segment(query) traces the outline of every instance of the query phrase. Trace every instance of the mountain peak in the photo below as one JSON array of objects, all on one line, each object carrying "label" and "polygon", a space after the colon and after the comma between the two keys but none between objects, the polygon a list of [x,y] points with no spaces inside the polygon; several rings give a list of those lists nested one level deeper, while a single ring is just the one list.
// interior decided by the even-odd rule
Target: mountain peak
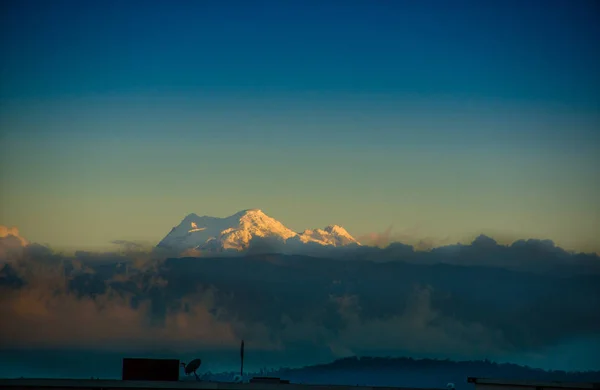
[{"label": "mountain peak", "polygon": [[361,244],[355,239],[342,227],[338,225],[328,225],[323,229],[305,230],[300,236],[301,241],[307,243],[311,241],[319,243],[323,245],[342,246],[354,244],[359,245]]},{"label": "mountain peak", "polygon": [[267,217],[267,215],[260,209],[255,208],[253,209],[248,209],[242,210],[238,212],[231,216],[232,217],[242,217],[246,216],[255,217]]},{"label": "mountain peak", "polygon": [[206,216],[200,217],[194,213],[188,214],[178,226],[174,227],[168,235],[159,243],[158,247],[173,249],[180,253],[190,249],[215,251],[228,250],[243,251],[249,249],[252,239],[276,239],[284,243],[291,239],[304,244],[317,244],[325,246],[344,246],[350,244],[359,244],[343,227],[336,225],[330,225],[323,229],[307,230],[300,234],[288,228],[280,222],[264,213],[261,209],[252,208],[239,211],[231,216],[223,218],[210,217]]},{"label": "mountain peak", "polygon": [[323,229],[326,230],[324,231],[334,234],[342,235],[346,236],[349,236],[349,233],[342,227],[338,225],[329,225]]},{"label": "mountain peak", "polygon": [[253,208],[249,209],[243,210],[237,213],[252,214],[264,214],[262,210],[257,208]]}]

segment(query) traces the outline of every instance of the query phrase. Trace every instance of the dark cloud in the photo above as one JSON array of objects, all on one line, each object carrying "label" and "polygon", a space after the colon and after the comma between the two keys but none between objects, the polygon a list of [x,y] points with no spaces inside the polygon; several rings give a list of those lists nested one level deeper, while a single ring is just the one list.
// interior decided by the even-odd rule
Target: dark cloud
[{"label": "dark cloud", "polygon": [[398,232],[393,232],[393,226],[391,225],[382,232],[373,232],[357,237],[357,239],[361,244],[375,247],[384,248],[392,244],[399,243],[411,246],[417,250],[427,250],[444,245],[447,245],[453,242],[452,237],[436,238],[422,235],[418,226]]},{"label": "dark cloud", "polygon": [[573,338],[600,337],[600,274],[591,272],[598,267],[598,256],[567,253],[549,241],[525,240],[502,246],[490,237],[479,236],[469,245],[449,245],[426,251],[415,251],[411,245],[395,243],[382,248],[360,248],[343,254],[348,259],[275,254],[281,243],[267,240],[254,241],[244,257],[162,258],[154,252],[138,252],[128,255],[79,252],[71,257],[56,255],[40,246],[27,246],[18,261],[5,263],[0,271],[0,318],[11,318],[0,322],[0,345],[4,348],[92,348],[115,350],[121,348],[234,349],[242,337],[256,350],[273,351],[283,354],[300,349],[335,357],[357,354],[396,354],[472,358],[511,356],[545,350]]},{"label": "dark cloud", "polygon": [[24,247],[21,242],[16,236],[9,235],[5,237],[0,237],[0,264],[5,261],[9,261],[13,260],[22,256],[24,251]]},{"label": "dark cloud", "polygon": [[[65,276],[62,269],[54,268],[54,272],[47,272],[48,268],[38,268],[33,272],[26,273],[26,285],[20,288],[2,288],[0,300],[0,317],[12,319],[0,322],[0,344],[5,348],[45,348],[49,347],[115,349],[124,347],[141,349],[167,347],[176,347],[181,350],[203,347],[231,347],[238,344],[236,332],[240,329],[250,332],[254,330],[238,323],[232,317],[222,320],[209,291],[190,294],[169,305],[164,316],[157,323],[153,313],[155,302],[149,299],[136,300],[134,295],[126,291],[107,287],[102,293],[82,295],[77,289],[69,288],[69,277]],[[144,287],[154,288],[166,286],[157,276],[145,282]]]},{"label": "dark cloud", "polygon": [[148,246],[143,244],[143,243],[125,240],[114,240],[110,243],[121,247],[123,250],[128,251],[141,251],[148,248]]}]

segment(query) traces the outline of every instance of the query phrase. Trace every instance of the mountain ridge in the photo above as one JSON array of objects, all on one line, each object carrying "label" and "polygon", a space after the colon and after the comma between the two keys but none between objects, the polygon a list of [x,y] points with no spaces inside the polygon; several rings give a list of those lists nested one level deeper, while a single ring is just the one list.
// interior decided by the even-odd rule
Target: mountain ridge
[{"label": "mountain ridge", "polygon": [[240,252],[247,251],[258,245],[262,247],[285,249],[289,252],[300,252],[304,249],[327,247],[335,248],[362,245],[341,226],[333,224],[329,225],[322,229],[307,229],[300,233],[292,230],[279,221],[265,214],[261,209],[253,208],[239,211],[229,216],[222,218],[210,216],[199,216],[195,213],[190,213],[157,244],[157,248],[172,250],[182,253],[193,254],[223,252]]}]

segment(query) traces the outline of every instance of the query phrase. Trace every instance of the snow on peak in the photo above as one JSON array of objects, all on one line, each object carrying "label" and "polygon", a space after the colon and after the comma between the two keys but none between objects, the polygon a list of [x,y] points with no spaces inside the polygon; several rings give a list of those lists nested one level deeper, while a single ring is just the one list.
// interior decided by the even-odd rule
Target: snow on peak
[{"label": "snow on peak", "polygon": [[300,236],[301,241],[307,243],[312,241],[324,245],[343,246],[353,244],[360,245],[358,241],[351,236],[343,227],[336,225],[329,225],[323,229],[305,230]]},{"label": "snow on peak", "polygon": [[347,237],[351,237],[351,235],[342,227],[338,225],[330,225],[324,228],[324,230],[332,234]]},{"label": "snow on peak", "polygon": [[205,230],[207,228],[203,227],[199,228],[196,222],[191,222],[190,225],[191,229],[187,232],[192,232]]},{"label": "snow on peak", "polygon": [[251,241],[255,239],[269,239],[284,244],[290,239],[305,244],[319,244],[325,246],[343,246],[351,244],[360,245],[345,229],[337,225],[330,225],[323,229],[307,230],[299,234],[288,228],[280,222],[269,216],[259,209],[246,209],[238,212],[228,217],[222,218],[205,216],[201,217],[194,213],[187,215],[179,225],[173,228],[169,234],[159,243],[158,247],[175,250],[180,253],[192,250],[213,252],[226,250],[243,251],[249,249]]},{"label": "snow on peak", "polygon": [[248,215],[246,214],[255,215],[266,215],[261,211],[263,210],[255,208],[253,209],[248,209],[240,211],[234,215]]}]

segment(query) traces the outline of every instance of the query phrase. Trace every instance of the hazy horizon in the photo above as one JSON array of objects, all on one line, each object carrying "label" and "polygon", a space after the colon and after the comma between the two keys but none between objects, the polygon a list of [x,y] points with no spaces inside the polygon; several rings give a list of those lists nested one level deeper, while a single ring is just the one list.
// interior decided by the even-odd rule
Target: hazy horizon
[{"label": "hazy horizon", "polygon": [[[564,245],[561,241],[556,241],[547,236],[539,235],[519,235],[514,232],[499,231],[492,229],[482,229],[460,235],[450,235],[436,236],[426,235],[422,228],[418,225],[400,230],[389,224],[385,229],[357,234],[351,234],[364,246],[384,247],[394,243],[400,243],[413,246],[417,250],[428,250],[445,246],[458,244],[467,245],[472,243],[478,236],[483,235],[491,238],[501,245],[510,245],[520,240],[549,240],[566,251],[596,254],[600,253],[600,244],[594,241],[577,246]],[[29,242],[43,245],[55,251],[67,254],[78,250],[96,252],[100,253],[113,251],[124,245],[134,246],[148,250],[157,245],[167,234],[171,227],[177,226],[181,220],[163,229],[162,235],[151,238],[128,238],[116,237],[104,243],[82,245],[74,242],[54,244],[50,242],[41,240],[30,240],[28,235],[18,226],[8,226],[0,225],[5,229],[17,229],[19,235]],[[327,223],[321,226],[308,226],[293,230],[299,233],[307,229],[321,229],[329,225],[338,225],[334,223]],[[228,217],[236,213],[227,213],[220,216],[206,215],[211,217],[222,218]],[[285,221],[279,221],[286,225]]]},{"label": "hazy horizon", "polygon": [[600,208],[597,198],[600,187],[600,91],[599,15],[595,1],[493,1],[488,4],[461,0],[453,5],[440,1],[386,3],[362,1],[283,4],[277,1],[200,3],[152,1],[26,1],[3,1],[1,19],[0,124],[1,224],[18,227],[31,240],[57,246],[101,247],[116,239],[156,241],[189,212],[220,216],[257,206],[296,231],[336,223],[358,236],[384,231],[391,225],[398,231],[417,231],[416,236],[458,241],[481,233],[550,239],[571,250],[598,251]]}]

